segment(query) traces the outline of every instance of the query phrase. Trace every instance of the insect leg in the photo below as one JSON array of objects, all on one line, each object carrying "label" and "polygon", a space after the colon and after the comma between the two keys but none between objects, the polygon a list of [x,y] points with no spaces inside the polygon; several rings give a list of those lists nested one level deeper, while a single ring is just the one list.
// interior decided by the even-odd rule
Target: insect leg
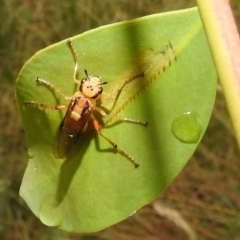
[{"label": "insect leg", "polygon": [[96,107],[95,105],[94,110],[95,110],[99,112],[102,116],[106,116],[107,115],[104,111],[104,110],[99,107]]},{"label": "insect leg", "polygon": [[67,43],[72,53],[74,60],[75,66],[74,64],[74,69],[73,78],[75,83],[80,84],[80,80],[77,79],[78,65],[78,55],[72,43],[72,41],[73,40],[69,39],[68,38]]},{"label": "insect leg", "polygon": [[114,100],[114,102],[111,108],[110,113],[113,110],[120,96],[122,91],[127,84],[139,78],[144,76],[144,72],[137,74],[129,77],[125,79],[122,83],[117,86],[116,92],[116,96]]},{"label": "insect leg", "polygon": [[115,149],[122,155],[132,163],[135,167],[135,168],[139,167],[139,164],[126,152],[122,149],[118,147],[118,145],[111,140],[101,133],[100,128],[100,126],[97,120],[93,117],[92,116],[93,120],[94,127],[96,131],[96,132],[108,142],[109,142],[110,145]]},{"label": "insect leg", "polygon": [[123,89],[125,85],[134,80],[140,77],[143,77],[144,76],[144,72],[137,74],[127,78],[127,80],[126,78],[123,84],[119,90],[119,91],[123,91],[121,90]]},{"label": "insect leg", "polygon": [[37,80],[37,83],[45,85],[49,88],[51,89],[61,96],[67,100],[70,100],[72,97],[65,96],[63,93],[52,84],[49,82],[41,78],[37,77],[36,82]]},{"label": "insect leg", "polygon": [[146,121],[142,121],[134,119],[124,117],[118,116],[115,117],[120,121],[129,122],[129,123],[133,123],[145,126],[146,128],[148,124],[148,122]]},{"label": "insect leg", "polygon": [[117,115],[113,114],[115,115],[110,116],[110,118],[106,119],[108,120],[104,122],[104,126],[108,126],[112,125],[110,124],[114,119],[114,122],[112,124],[116,123],[118,121],[132,123],[141,125],[145,127],[149,126],[148,125],[148,122],[147,121],[143,121],[136,119],[129,118],[120,116],[116,114]]},{"label": "insect leg", "polygon": [[69,105],[61,105],[51,106],[47,104],[43,103],[39,103],[34,101],[25,101],[25,105],[31,105],[35,107],[48,108],[58,110],[60,110],[67,107]]},{"label": "insect leg", "polygon": [[139,164],[127,153],[122,149],[118,147],[118,145],[102,134],[100,130],[96,132],[98,133],[98,134],[111,144],[113,148],[114,148],[121,154],[125,157],[131,162],[132,162],[135,167],[135,168],[139,167]]}]

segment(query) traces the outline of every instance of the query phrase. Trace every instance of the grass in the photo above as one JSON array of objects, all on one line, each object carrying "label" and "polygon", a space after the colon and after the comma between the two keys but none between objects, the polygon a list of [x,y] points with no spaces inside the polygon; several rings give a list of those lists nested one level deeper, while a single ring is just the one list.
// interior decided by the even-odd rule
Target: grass
[{"label": "grass", "polygon": [[[190,7],[195,5],[195,1],[151,0],[130,1],[118,0],[113,1],[107,0],[99,2],[93,0],[89,1],[75,1],[71,0],[62,2],[54,1],[31,1],[1,0],[0,17],[2,25],[0,29],[0,94],[1,98],[0,105],[0,204],[0,233],[1,239],[122,239],[187,239],[188,233],[183,224],[187,223],[191,231],[195,232],[199,239],[240,239],[240,207],[239,170],[240,166],[238,149],[220,88],[218,91],[216,103],[207,132],[197,150],[182,172],[162,195],[156,200],[163,210],[158,214],[151,203],[140,210],[130,218],[118,224],[98,233],[89,235],[70,234],[43,225],[29,210],[18,194],[23,174],[27,165],[27,145],[17,111],[14,96],[14,82],[23,63],[38,50],[53,43],[90,29],[106,24],[134,18],[154,13]],[[234,0],[232,5],[237,23],[240,29],[240,1]]]}]

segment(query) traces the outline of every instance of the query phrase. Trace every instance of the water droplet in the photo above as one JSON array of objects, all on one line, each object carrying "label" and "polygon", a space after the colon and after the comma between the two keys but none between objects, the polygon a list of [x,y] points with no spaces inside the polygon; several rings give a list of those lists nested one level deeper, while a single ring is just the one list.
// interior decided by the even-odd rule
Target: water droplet
[{"label": "water droplet", "polygon": [[171,129],[174,136],[180,141],[184,143],[197,143],[201,135],[202,129],[202,127],[197,120],[197,113],[188,111],[174,118]]}]

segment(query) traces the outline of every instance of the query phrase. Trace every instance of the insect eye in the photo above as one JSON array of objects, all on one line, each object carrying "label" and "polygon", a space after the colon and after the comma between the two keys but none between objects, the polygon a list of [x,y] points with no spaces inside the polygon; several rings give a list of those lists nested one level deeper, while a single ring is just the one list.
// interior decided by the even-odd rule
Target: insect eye
[{"label": "insect eye", "polygon": [[103,90],[103,88],[101,87],[99,87],[98,92],[98,94],[102,94]]},{"label": "insect eye", "polygon": [[83,78],[81,81],[81,85],[82,84],[87,81],[87,78]]},{"label": "insect eye", "polygon": [[81,83],[79,87],[79,91],[83,92],[82,91],[83,84],[87,81],[87,78],[83,78],[81,81]]}]

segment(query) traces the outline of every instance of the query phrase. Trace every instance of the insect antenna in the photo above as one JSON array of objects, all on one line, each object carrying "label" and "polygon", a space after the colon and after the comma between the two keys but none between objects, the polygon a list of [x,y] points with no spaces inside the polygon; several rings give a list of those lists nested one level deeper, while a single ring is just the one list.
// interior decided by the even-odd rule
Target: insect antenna
[{"label": "insect antenna", "polygon": [[104,82],[99,85],[102,85],[109,84],[107,83],[109,82]]},{"label": "insect antenna", "polygon": [[69,39],[68,38],[67,43],[72,53],[74,60],[75,65],[74,66],[74,71],[73,78],[75,83],[79,84],[79,80],[77,79],[78,65],[78,55],[72,43],[72,41],[73,40]]},{"label": "insect antenna", "polygon": [[[84,69],[85,74],[88,80],[89,79],[90,80],[88,73],[86,69]],[[108,83],[109,82],[103,82],[98,85],[104,85]],[[101,78],[99,77],[98,77],[99,79]]]},{"label": "insect antenna", "polygon": [[84,69],[85,74],[88,79],[89,79],[89,77],[88,73],[86,69]]}]

